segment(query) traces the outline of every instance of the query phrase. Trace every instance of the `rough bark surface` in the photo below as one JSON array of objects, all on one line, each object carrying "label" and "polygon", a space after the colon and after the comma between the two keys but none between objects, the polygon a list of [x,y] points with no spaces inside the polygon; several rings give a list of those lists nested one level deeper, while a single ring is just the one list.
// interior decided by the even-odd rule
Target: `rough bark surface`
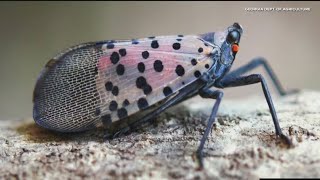
[{"label": "rough bark surface", "polygon": [[195,98],[169,110],[157,118],[155,125],[149,126],[131,134],[103,142],[103,130],[97,130],[84,133],[70,134],[59,134],[40,128],[30,119],[18,121],[2,120],[0,124],[0,179],[6,178],[33,179],[81,179],[85,178],[108,179],[211,179],[257,179],[263,177],[320,177],[320,93],[312,91],[303,91],[299,93],[282,98],[274,96],[273,98],[284,134],[288,135],[294,144],[294,148],[288,148],[275,137],[273,123],[265,100],[261,97],[254,97],[238,100],[223,100],[216,123],[205,146],[204,170],[197,170],[198,164],[191,158],[198,145],[214,101]]}]

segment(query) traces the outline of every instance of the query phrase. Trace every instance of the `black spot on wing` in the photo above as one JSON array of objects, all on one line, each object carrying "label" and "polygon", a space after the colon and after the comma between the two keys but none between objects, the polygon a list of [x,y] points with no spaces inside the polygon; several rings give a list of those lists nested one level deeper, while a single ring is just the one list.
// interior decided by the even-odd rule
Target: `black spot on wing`
[{"label": "black spot on wing", "polygon": [[145,64],[143,62],[139,62],[141,63],[138,63],[138,69],[140,73],[143,73],[145,70]]},{"label": "black spot on wing", "polygon": [[110,57],[111,62],[114,64],[118,63],[120,59],[120,57],[118,53],[117,52],[113,52]]},{"label": "black spot on wing", "polygon": [[179,76],[183,76],[185,72],[184,68],[180,65],[178,65],[175,70],[176,74]]},{"label": "black spot on wing", "polygon": [[109,81],[105,83],[105,87],[107,91],[111,91],[113,87],[113,86],[112,82]]},{"label": "black spot on wing", "polygon": [[143,51],[142,53],[142,57],[145,59],[147,59],[149,56],[149,52],[147,51]]},{"label": "black spot on wing", "polygon": [[118,86],[114,86],[112,90],[112,94],[115,96],[117,96],[119,94],[119,90]]},{"label": "black spot on wing", "polygon": [[179,50],[181,46],[180,43],[174,43],[172,46],[174,50]]},{"label": "black spot on wing", "polygon": [[123,48],[119,50],[119,52],[121,56],[125,56],[127,54],[126,49]]},{"label": "black spot on wing", "polygon": [[152,87],[148,84],[144,86],[143,89],[145,95],[147,95],[151,93],[152,91]]},{"label": "black spot on wing", "polygon": [[140,108],[141,110],[147,108],[148,107],[148,103],[146,99],[144,98],[140,98],[137,103],[138,103],[139,110]]},{"label": "black spot on wing", "polygon": [[196,59],[192,59],[191,62],[191,63],[194,67],[197,63],[197,60]]},{"label": "black spot on wing", "polygon": [[142,88],[147,85],[146,79],[142,76],[138,77],[136,80],[136,84],[137,88],[141,89]]},{"label": "black spot on wing", "polygon": [[118,106],[118,105],[116,101],[111,101],[109,106],[109,110],[112,111],[113,111],[117,110]]},{"label": "black spot on wing", "polygon": [[136,84],[137,88],[142,89],[144,93],[145,94],[147,95],[151,93],[152,91],[152,87],[148,84],[146,79],[142,76],[138,77],[136,80]]},{"label": "black spot on wing", "polygon": [[161,72],[162,71],[164,67],[162,61],[160,60],[156,60],[154,63],[154,70],[157,72]]},{"label": "black spot on wing", "polygon": [[153,40],[151,44],[151,47],[155,49],[160,47],[159,46],[159,45],[157,40]]},{"label": "black spot on wing", "polygon": [[166,97],[167,96],[173,93],[172,89],[168,86],[163,89],[163,93]]},{"label": "black spot on wing", "polygon": [[128,116],[128,113],[126,109],[124,108],[120,108],[119,110],[118,108],[117,114],[119,118],[120,119],[124,118]]},{"label": "black spot on wing", "polygon": [[199,78],[201,76],[201,72],[197,70],[197,71],[194,72],[194,76],[197,78]]},{"label": "black spot on wing", "polygon": [[123,107],[128,106],[130,103],[128,99],[125,99],[123,102]]},{"label": "black spot on wing", "polygon": [[117,64],[116,71],[118,75],[123,75],[125,71],[125,69],[124,65],[120,64],[118,66]]}]

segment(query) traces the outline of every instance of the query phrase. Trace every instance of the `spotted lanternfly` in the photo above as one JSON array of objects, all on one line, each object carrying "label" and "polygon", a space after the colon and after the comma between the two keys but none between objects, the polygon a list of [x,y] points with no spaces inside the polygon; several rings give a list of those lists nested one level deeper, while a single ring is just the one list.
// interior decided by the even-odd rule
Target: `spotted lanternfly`
[{"label": "spotted lanternfly", "polygon": [[56,56],[47,63],[39,76],[35,87],[33,100],[34,104],[33,115],[35,122],[42,127],[61,132],[77,132],[103,126],[108,127],[114,122],[124,122],[129,118],[144,114],[128,125],[130,128],[120,129],[121,133],[137,128],[168,108],[196,95],[206,98],[216,99],[210,118],[196,154],[202,168],[202,158],[203,147],[214,122],[219,105],[224,93],[210,88],[222,88],[261,83],[265,97],[271,113],[277,136],[285,140],[290,145],[290,141],[281,131],[276,113],[264,78],[259,74],[241,76],[246,72],[260,65],[266,69],[281,96],[287,94],[283,89],[272,70],[265,60],[261,58],[255,59],[248,64],[233,71],[229,72],[239,48],[239,43],[243,30],[239,23],[235,23],[222,32],[214,32],[197,35],[185,35],[161,36],[130,40],[90,42],[73,47]]}]

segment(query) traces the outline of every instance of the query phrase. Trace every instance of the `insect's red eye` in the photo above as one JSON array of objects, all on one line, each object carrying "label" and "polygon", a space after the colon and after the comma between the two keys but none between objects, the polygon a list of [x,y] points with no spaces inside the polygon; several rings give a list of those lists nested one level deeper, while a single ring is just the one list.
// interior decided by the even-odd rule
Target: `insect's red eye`
[{"label": "insect's red eye", "polygon": [[232,47],[232,49],[233,53],[237,53],[239,50],[239,46],[237,44],[233,44]]}]

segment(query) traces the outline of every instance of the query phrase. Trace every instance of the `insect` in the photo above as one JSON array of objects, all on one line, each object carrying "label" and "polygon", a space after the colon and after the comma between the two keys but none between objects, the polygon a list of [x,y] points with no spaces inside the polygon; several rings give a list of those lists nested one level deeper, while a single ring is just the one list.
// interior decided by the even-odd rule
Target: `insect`
[{"label": "insect", "polygon": [[290,145],[290,140],[281,131],[275,109],[265,80],[260,74],[242,75],[245,73],[261,65],[266,69],[281,96],[289,93],[284,90],[268,63],[262,58],[256,58],[246,65],[230,72],[232,64],[239,49],[240,38],[243,32],[242,27],[237,23],[235,23],[222,32],[213,32],[197,35],[181,35],[153,37],[129,40],[91,42],[72,47],[54,57],[47,63],[37,79],[33,100],[34,104],[33,115],[35,122],[42,127],[56,131],[65,132],[77,132],[103,126],[107,127],[116,122],[123,122],[128,118],[144,114],[129,124],[128,128],[120,129],[115,135],[127,132],[138,128],[168,108],[196,95],[206,98],[215,99],[215,103],[199,146],[196,152],[196,156],[201,167],[203,167],[203,150],[205,142],[213,125],[221,101],[223,97],[223,92],[217,89],[260,83],[271,113],[277,137],[283,139]]}]

